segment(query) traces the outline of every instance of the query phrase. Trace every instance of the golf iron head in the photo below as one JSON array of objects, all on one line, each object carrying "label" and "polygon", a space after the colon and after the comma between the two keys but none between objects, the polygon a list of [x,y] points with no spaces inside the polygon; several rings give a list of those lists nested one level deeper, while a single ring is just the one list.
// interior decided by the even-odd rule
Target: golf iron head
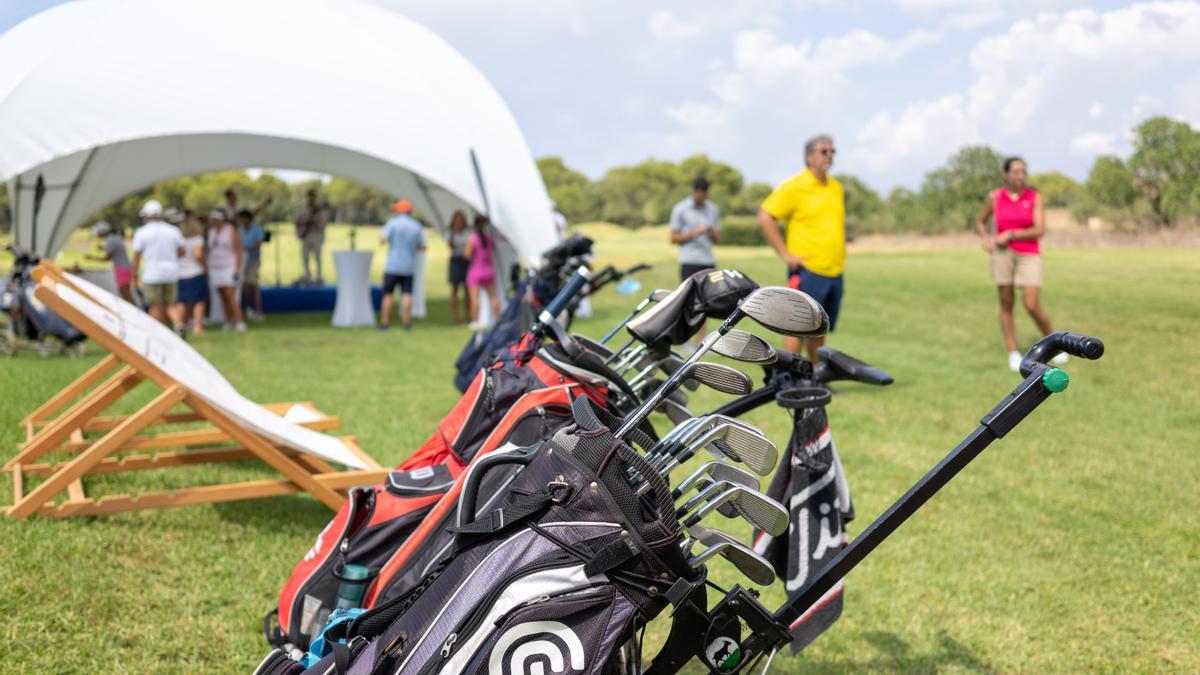
[{"label": "golf iron head", "polygon": [[716,555],[720,555],[731,562],[741,573],[754,583],[761,586],[767,586],[775,582],[775,572],[770,562],[741,542],[733,541],[719,541],[688,560],[693,567],[703,563]]},{"label": "golf iron head", "polygon": [[761,337],[735,328],[730,330],[713,344],[712,351],[722,356],[744,362],[765,365],[773,363],[778,359],[775,349]]},{"label": "golf iron head", "polygon": [[745,486],[756,490],[760,489],[761,485],[757,477],[741,468],[716,460],[712,460],[705,463],[691,474],[682,480],[672,493],[672,499],[677,499],[694,487],[701,485],[703,480],[724,481]]},{"label": "golf iron head", "polygon": [[720,459],[729,459],[743,464],[754,473],[764,476],[771,474],[774,470],[778,459],[778,450],[774,443],[753,428],[724,420],[717,420],[705,431],[699,435],[683,440],[683,448],[676,453],[655,460],[660,473],[666,474],[691,457],[702,448],[708,449],[713,455]]},{"label": "golf iron head", "polygon": [[694,380],[719,392],[741,396],[750,393],[753,389],[753,383],[745,373],[726,365],[711,362],[697,361],[687,366],[686,378]]},{"label": "golf iron head", "polygon": [[757,528],[778,537],[787,531],[789,516],[787,511],[782,505],[759,492],[740,486],[732,486],[714,496],[680,524],[684,529],[699,523],[726,503],[732,503],[740,515]]}]

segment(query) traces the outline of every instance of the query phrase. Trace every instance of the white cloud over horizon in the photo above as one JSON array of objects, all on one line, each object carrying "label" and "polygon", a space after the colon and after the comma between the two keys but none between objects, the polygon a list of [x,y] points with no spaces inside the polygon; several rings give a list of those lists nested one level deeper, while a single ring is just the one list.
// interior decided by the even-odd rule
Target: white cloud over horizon
[{"label": "white cloud over horizon", "polygon": [[[556,155],[595,178],[613,166],[635,163],[651,157],[674,160],[702,152],[740,168],[749,180],[777,181],[801,169],[803,139],[819,133],[832,133],[840,149],[835,170],[858,175],[883,193],[898,185],[912,187],[962,145],[980,143],[1028,157],[1033,171],[1056,169],[1082,179],[1097,154],[1128,152],[1132,127],[1150,115],[1164,114],[1200,125],[1200,0],[1098,0],[890,0],[881,4],[854,0],[748,0],[738,3],[696,0],[686,5],[658,1],[514,0],[503,3],[444,3],[437,0],[370,0],[407,15],[442,36],[483,72],[510,106],[536,156]],[[59,0],[18,0],[0,7],[1,31]],[[405,101],[399,88],[397,105],[419,105],[420,101]]]}]

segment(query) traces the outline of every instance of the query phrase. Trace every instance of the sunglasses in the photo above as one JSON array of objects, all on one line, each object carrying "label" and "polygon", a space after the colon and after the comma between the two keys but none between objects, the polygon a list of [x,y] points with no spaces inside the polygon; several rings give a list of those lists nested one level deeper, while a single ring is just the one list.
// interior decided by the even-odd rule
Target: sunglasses
[{"label": "sunglasses", "polygon": [[818,151],[818,153],[824,156],[832,156],[836,154],[836,150],[832,148],[825,148]]}]

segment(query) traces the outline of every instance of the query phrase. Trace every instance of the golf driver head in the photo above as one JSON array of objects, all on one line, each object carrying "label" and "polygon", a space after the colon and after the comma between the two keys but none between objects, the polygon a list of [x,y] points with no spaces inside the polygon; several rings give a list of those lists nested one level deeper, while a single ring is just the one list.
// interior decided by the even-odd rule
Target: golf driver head
[{"label": "golf driver head", "polygon": [[753,291],[740,304],[738,310],[769,330],[793,337],[818,337],[826,334],[829,328],[829,318],[822,306],[810,296],[802,291],[780,286],[766,286]]},{"label": "golf driver head", "polygon": [[766,365],[775,362],[778,358],[774,348],[759,336],[735,328],[730,330],[713,344],[711,350],[723,356],[743,362]]},{"label": "golf driver head", "polygon": [[692,379],[717,391],[740,396],[748,394],[753,390],[753,383],[746,374],[734,368],[721,364],[701,361],[697,361],[687,366],[686,377]]},{"label": "golf driver head", "polygon": [[727,481],[734,484],[739,484],[756,490],[760,489],[761,485],[757,477],[741,468],[716,460],[712,460],[705,463],[688,476],[684,478],[674,490],[673,497],[677,498],[705,480],[718,481]]},{"label": "golf driver head", "polygon": [[681,524],[686,528],[697,524],[726,504],[733,504],[740,515],[757,528],[775,536],[780,536],[787,531],[789,519],[788,512],[782,505],[759,492],[740,486],[733,486],[719,493],[705,503]]},{"label": "golf driver head", "polygon": [[768,586],[775,581],[775,572],[770,562],[744,544],[737,541],[718,541],[690,559],[689,564],[695,566],[703,563],[716,555],[720,555],[731,562],[747,579],[760,586]]}]

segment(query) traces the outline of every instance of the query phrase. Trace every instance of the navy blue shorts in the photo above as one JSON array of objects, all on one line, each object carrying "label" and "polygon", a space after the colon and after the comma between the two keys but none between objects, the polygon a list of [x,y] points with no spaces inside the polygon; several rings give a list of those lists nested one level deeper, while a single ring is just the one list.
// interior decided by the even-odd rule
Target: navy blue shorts
[{"label": "navy blue shorts", "polygon": [[815,299],[825,310],[829,317],[831,333],[836,326],[837,320],[844,289],[844,281],[842,275],[831,277],[818,274],[805,269],[799,269],[799,285],[795,282],[796,272],[789,270],[789,286],[803,291]]},{"label": "navy blue shorts", "polygon": [[186,304],[193,304],[209,301],[209,288],[207,274],[202,274],[197,276],[178,280],[178,288],[177,301]]},{"label": "navy blue shorts", "polygon": [[680,273],[681,283],[699,271],[713,269],[715,268],[715,264],[688,264],[684,263],[680,265]]},{"label": "navy blue shorts", "polygon": [[402,294],[407,294],[411,295],[413,286],[413,277],[410,275],[398,275],[385,273],[383,278],[382,291],[384,296],[391,295],[394,289],[398,286]]}]

